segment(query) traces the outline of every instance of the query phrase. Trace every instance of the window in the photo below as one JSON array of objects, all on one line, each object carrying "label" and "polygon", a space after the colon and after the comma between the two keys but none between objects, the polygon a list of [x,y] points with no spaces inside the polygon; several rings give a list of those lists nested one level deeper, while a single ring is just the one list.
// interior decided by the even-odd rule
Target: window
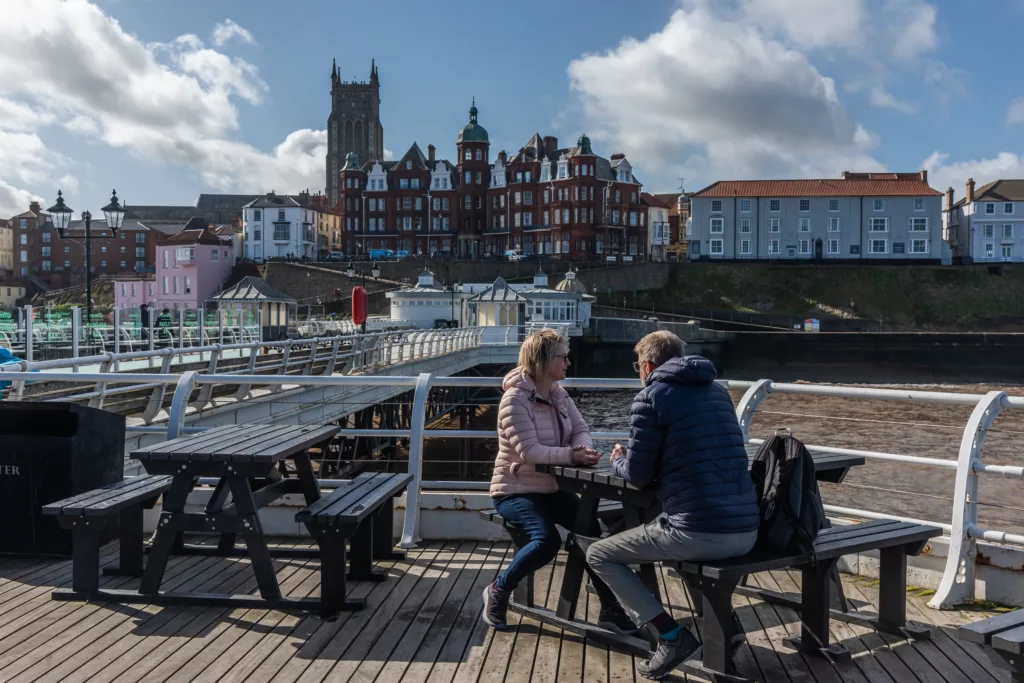
[{"label": "window", "polygon": [[990,239],[994,237],[994,226],[989,224],[990,225],[982,225],[982,234],[984,238]]},{"label": "window", "polygon": [[41,239],[43,243],[47,243],[51,242],[52,236],[52,232],[51,234],[48,230],[47,232],[43,232],[41,236]]},{"label": "window", "polygon": [[869,245],[870,243],[870,253],[875,254],[883,254],[887,253],[887,240],[881,239],[871,239]]},{"label": "window", "polygon": [[771,199],[769,203],[769,211],[774,212],[779,212],[781,209],[781,200],[777,199]]},{"label": "window", "polygon": [[168,275],[163,277],[162,290],[164,295],[170,294],[169,287],[169,279]]},{"label": "window", "polygon": [[740,212],[747,213],[751,212],[751,201],[748,199],[740,199],[739,204]]},{"label": "window", "polygon": [[184,278],[184,294],[191,294],[191,277],[186,275]]},{"label": "window", "polygon": [[829,212],[835,212],[839,211],[839,199],[829,199]]},{"label": "window", "polygon": [[803,239],[799,241],[799,253],[802,255],[810,255],[810,240]]},{"label": "window", "polygon": [[412,229],[412,218],[408,216],[402,217],[403,225],[403,230],[408,231]]},{"label": "window", "polygon": [[472,150],[470,149],[466,149],[464,153],[464,156],[465,160],[472,160]]},{"label": "window", "polygon": [[724,233],[724,219],[720,218],[712,218],[710,225],[710,233]]},{"label": "window", "polygon": [[[722,200],[712,200],[711,205],[711,212],[722,212]],[[618,193],[616,193],[616,200],[618,203]]]},{"label": "window", "polygon": [[404,197],[402,201],[402,210],[412,210],[412,197]]},{"label": "window", "polygon": [[135,253],[136,260],[137,259],[141,259],[145,257],[145,248],[141,247],[137,247]]},{"label": "window", "polygon": [[524,191],[523,194],[523,205],[532,205],[532,191]]},{"label": "window", "polygon": [[928,232],[928,218],[915,218],[910,218],[910,232]]},{"label": "window", "polygon": [[135,240],[137,244],[144,244],[146,240],[145,239],[145,234],[141,232],[135,234]]},{"label": "window", "polygon": [[184,247],[182,248],[177,248],[176,250],[175,257],[176,261],[194,261],[195,249],[192,247]]},{"label": "window", "polygon": [[413,165],[411,160],[407,160],[406,163],[406,169],[408,170],[412,170]]},{"label": "window", "polygon": [[478,150],[475,150],[475,159],[477,160],[481,160],[482,158],[482,152],[480,149],[476,149]]},{"label": "window", "polygon": [[514,193],[514,205],[519,206],[522,202],[522,193],[518,191]]},{"label": "window", "polygon": [[42,257],[47,258],[51,257],[51,247],[47,246],[46,247],[42,247]]},{"label": "window", "polygon": [[481,184],[482,182],[482,173],[478,171],[476,172],[475,173],[475,183],[477,184]]},{"label": "window", "polygon": [[[399,188],[402,189],[408,189],[409,187],[409,180],[405,178],[401,178],[399,181]],[[350,208],[350,205],[349,207],[346,208]]]},{"label": "window", "polygon": [[520,227],[521,225],[521,214],[517,212],[513,214],[514,220],[514,226],[516,227]]},{"label": "window", "polygon": [[526,228],[532,225],[532,213],[528,212],[523,214],[523,224]]},{"label": "window", "polygon": [[751,255],[751,240],[740,240],[740,255]]},{"label": "window", "polygon": [[1013,239],[1013,224],[1003,224],[1002,237],[1004,239]]},{"label": "window", "polygon": [[170,266],[169,258],[170,260],[170,249],[162,249],[163,263],[163,268],[168,269]]},{"label": "window", "polygon": [[740,233],[751,233],[751,220],[744,218],[745,219],[740,219],[740,223],[739,230]]},{"label": "window", "polygon": [[810,218],[799,218],[799,232],[811,232],[811,223]]},{"label": "window", "polygon": [[463,181],[467,184],[471,184],[472,182],[472,172],[470,171],[465,171],[465,177],[464,175],[465,181]]},{"label": "window", "polygon": [[799,212],[806,212],[810,211],[810,199],[800,199],[799,202]]},{"label": "window", "polygon": [[775,233],[779,233],[781,229],[781,218],[769,218],[769,232]]},{"label": "window", "polygon": [[869,231],[876,232],[888,232],[888,218],[869,218]]},{"label": "window", "polygon": [[214,262],[219,262],[219,251],[215,249],[211,251],[211,261]]},{"label": "window", "polygon": [[120,249],[120,253],[124,254],[125,252],[126,254],[126,248],[125,246],[121,246]]},{"label": "window", "polygon": [[926,254],[929,252],[928,245],[928,240],[924,239],[915,239],[911,241],[911,253],[916,254]]},{"label": "window", "polygon": [[180,280],[179,276],[173,276],[173,292],[175,295],[179,294],[180,288]]},{"label": "window", "polygon": [[20,245],[25,246],[27,246],[28,242],[28,238],[27,234],[21,234],[20,237]]},{"label": "window", "polygon": [[840,241],[837,239],[829,239],[827,243],[827,253],[835,255],[840,253]]},{"label": "window", "polygon": [[829,217],[828,220],[828,232],[840,232],[840,217]]},{"label": "window", "polygon": [[70,252],[70,247],[66,246],[63,249],[63,250],[65,254],[69,254]]},{"label": "window", "polygon": [[1014,206],[1012,202],[1008,202],[1004,204],[1004,214],[1011,215],[1014,211]]},{"label": "window", "polygon": [[285,219],[285,211],[284,209],[280,209],[279,211],[278,209],[278,221],[284,221]]},{"label": "window", "polygon": [[414,202],[414,206],[415,210],[419,211],[422,210],[422,198],[420,197],[416,197]]},{"label": "window", "polygon": [[442,198],[442,209],[445,210],[449,210],[450,206],[450,201],[448,197],[444,197],[446,198]]},{"label": "window", "polygon": [[[42,270],[45,272],[49,272],[51,269],[51,261],[47,260],[43,260],[42,263]],[[103,262],[103,266],[105,267],[105,262]]]},{"label": "window", "polygon": [[987,203],[985,206],[985,214],[989,214],[990,215],[995,214],[995,204],[993,203]]},{"label": "window", "polygon": [[881,211],[885,210],[885,203],[883,199],[873,199],[873,211]]},{"label": "window", "polygon": [[464,208],[469,209],[473,208],[472,207],[472,197],[467,195],[464,199]]},{"label": "window", "polygon": [[768,254],[780,254],[780,244],[779,240],[768,240]]},{"label": "window", "polygon": [[543,193],[542,200],[543,204],[549,204],[550,197],[550,193],[549,190],[544,190]]},{"label": "window", "polygon": [[276,241],[285,241],[289,240],[290,234],[290,224],[274,224],[274,235],[273,239]]},{"label": "window", "polygon": [[925,206],[924,205],[924,198],[914,198],[914,211],[924,211]]},{"label": "window", "polygon": [[713,255],[722,255],[724,251],[723,246],[723,240],[719,239],[711,240],[711,249],[710,253]]},{"label": "window", "polygon": [[254,212],[254,220],[257,221],[261,221],[262,219],[262,211],[259,209],[255,209]]},{"label": "window", "polygon": [[985,243],[985,258],[994,258],[994,243]]}]

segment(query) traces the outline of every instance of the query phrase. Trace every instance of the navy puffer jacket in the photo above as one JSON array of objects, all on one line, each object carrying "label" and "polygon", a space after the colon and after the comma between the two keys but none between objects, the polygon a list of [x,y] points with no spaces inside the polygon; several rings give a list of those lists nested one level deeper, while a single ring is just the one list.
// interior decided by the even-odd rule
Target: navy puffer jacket
[{"label": "navy puffer jacket", "polygon": [[613,467],[626,480],[640,488],[657,482],[659,498],[672,526],[694,532],[707,533],[730,533],[756,530],[759,525],[759,509],[748,466],[743,437],[731,399],[726,389],[715,383],[716,371],[711,361],[698,355],[668,360],[648,376],[645,387],[635,398],[631,408],[629,448],[626,457],[616,460]]}]

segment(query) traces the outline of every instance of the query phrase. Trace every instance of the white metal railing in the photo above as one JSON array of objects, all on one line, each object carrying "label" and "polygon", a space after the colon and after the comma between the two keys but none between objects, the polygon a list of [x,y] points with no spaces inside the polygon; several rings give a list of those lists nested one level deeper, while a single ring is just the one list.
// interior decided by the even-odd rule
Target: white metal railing
[{"label": "white metal railing", "polygon": [[[748,381],[718,380],[726,388],[746,390],[735,411],[747,442],[757,444],[763,440],[750,437],[750,424],[760,405],[772,394],[808,395],[970,406],[975,407],[962,433],[958,458],[954,460],[808,444],[815,451],[861,456],[867,459],[911,464],[956,471],[952,519],[948,522],[918,520],[874,511],[825,505],[827,512],[869,519],[891,519],[925,523],[940,527],[950,535],[949,553],[940,586],[929,604],[939,609],[970,600],[974,597],[976,545],[978,539],[1024,548],[1024,535],[978,527],[978,481],[981,474],[1024,479],[1024,467],[986,464],[981,461],[986,436],[997,416],[1005,410],[1024,408],[1024,400],[996,390],[986,395],[776,383],[770,380]],[[458,377],[437,377],[425,372],[417,376],[260,376],[257,382],[268,385],[333,386],[388,386],[414,390],[410,429],[345,429],[345,437],[389,437],[409,439],[408,469],[414,478],[409,491],[401,545],[412,548],[419,540],[420,491],[441,486],[455,490],[487,490],[484,482],[425,482],[422,477],[424,440],[436,438],[496,439],[494,430],[426,430],[425,425],[429,390],[434,387],[501,388],[501,378]],[[139,427],[132,431],[158,432],[169,438],[201,429],[186,427],[186,412],[198,387],[201,398],[204,389],[217,385],[244,385],[253,383],[253,377],[188,372],[181,374],[117,374],[114,381],[127,384],[159,383],[163,386],[175,385],[167,427]],[[639,380],[582,378],[561,381],[563,387],[579,389],[640,389]],[[15,382],[55,380],[73,382],[94,382],[111,377],[66,373],[42,375],[16,372],[0,376]],[[627,431],[591,432],[595,440],[628,439]]]}]

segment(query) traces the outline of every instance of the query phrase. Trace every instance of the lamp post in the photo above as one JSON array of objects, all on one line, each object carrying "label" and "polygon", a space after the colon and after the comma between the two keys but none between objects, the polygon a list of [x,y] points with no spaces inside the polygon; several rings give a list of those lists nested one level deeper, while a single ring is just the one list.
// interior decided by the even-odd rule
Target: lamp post
[{"label": "lamp post", "polygon": [[457,326],[455,325],[454,310],[454,295],[457,290],[461,292],[463,286],[461,280],[457,280],[452,284],[451,295],[451,317],[452,327]]},{"label": "lamp post", "polygon": [[[86,278],[86,301],[87,325],[92,319],[92,283],[91,260],[91,215],[90,211],[84,211],[81,216],[85,224],[85,256]],[[61,191],[58,191],[58,198],[54,206],[48,209],[55,227],[61,239],[65,238],[65,232],[68,228],[73,211],[64,202]],[[105,216],[107,226],[111,232],[111,238],[116,237],[117,232],[121,227],[125,212],[118,199],[114,190],[109,204],[102,209]]]}]

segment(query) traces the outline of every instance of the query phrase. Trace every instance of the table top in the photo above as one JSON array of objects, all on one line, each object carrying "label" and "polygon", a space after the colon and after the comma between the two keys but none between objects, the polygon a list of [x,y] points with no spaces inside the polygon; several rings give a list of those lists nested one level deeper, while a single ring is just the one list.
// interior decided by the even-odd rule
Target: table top
[{"label": "table top", "polygon": [[[595,466],[591,467],[580,466],[536,465],[537,471],[546,472],[560,478],[584,481],[623,489],[639,491],[640,489],[628,483],[616,474],[610,462],[609,456],[605,454]],[[865,464],[864,457],[819,452],[809,449],[815,464],[815,471],[819,473],[837,470],[842,470]],[[758,446],[747,443],[746,448],[749,461],[752,462]]]},{"label": "table top", "polygon": [[131,457],[144,462],[173,462],[206,461],[241,463],[272,463],[282,460],[330,438],[341,430],[336,426],[304,425],[273,425],[244,424],[216,427],[201,433],[159,443],[132,451]]}]

